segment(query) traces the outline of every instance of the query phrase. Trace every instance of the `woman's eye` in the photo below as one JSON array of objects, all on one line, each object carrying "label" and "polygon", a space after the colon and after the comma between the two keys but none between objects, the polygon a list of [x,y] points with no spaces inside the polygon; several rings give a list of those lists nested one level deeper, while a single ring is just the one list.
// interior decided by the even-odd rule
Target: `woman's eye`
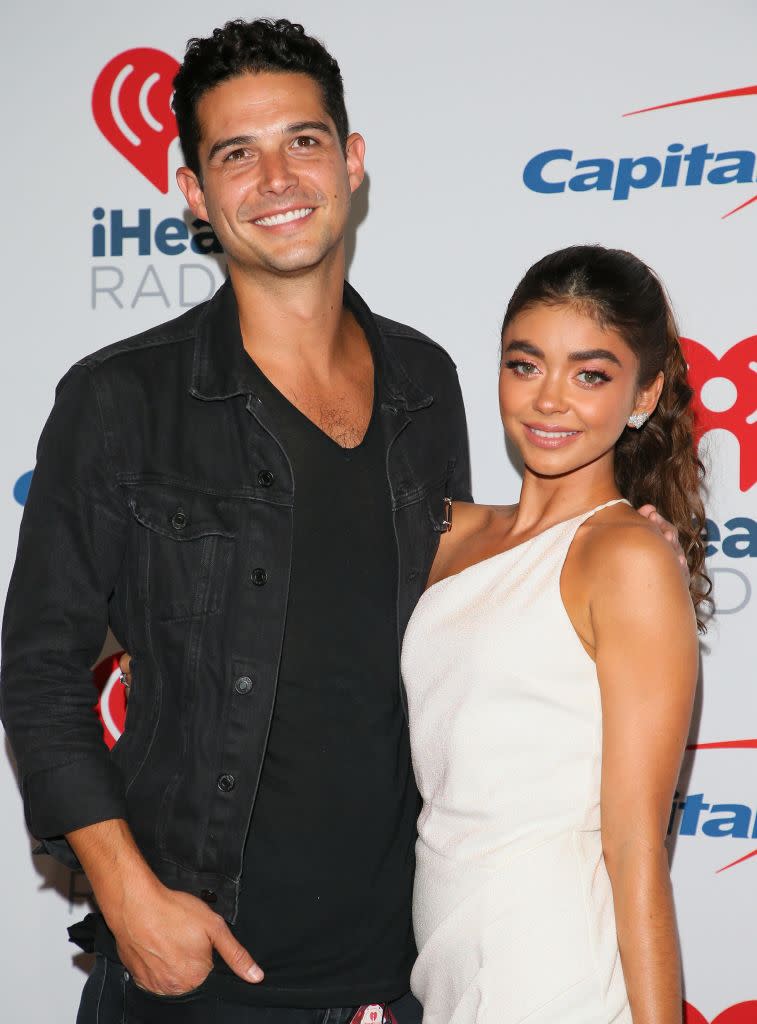
[{"label": "woman's eye", "polygon": [[510,360],[505,363],[506,368],[513,370],[518,376],[530,376],[538,372],[538,367],[531,362],[523,360]]},{"label": "woman's eye", "polygon": [[608,382],[611,378],[602,371],[596,370],[583,370],[577,376],[578,380],[585,384],[592,385]]}]

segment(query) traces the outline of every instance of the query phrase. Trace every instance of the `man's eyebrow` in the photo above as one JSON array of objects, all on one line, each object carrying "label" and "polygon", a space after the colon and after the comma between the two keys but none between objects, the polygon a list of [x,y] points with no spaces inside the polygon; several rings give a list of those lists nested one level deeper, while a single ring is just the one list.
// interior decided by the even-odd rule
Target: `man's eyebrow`
[{"label": "man's eyebrow", "polygon": [[[621,361],[613,352],[600,348],[593,349],[571,352],[568,357],[571,362],[581,362],[596,359],[604,359],[622,367]],[[514,340],[508,344],[504,352],[522,352],[540,358],[544,357],[543,351],[532,343],[524,340]]]},{"label": "man's eyebrow", "polygon": [[252,135],[242,135],[220,140],[213,144],[209,152],[208,160],[212,159],[219,151],[234,146],[239,146],[248,145],[256,141],[256,136]]},{"label": "man's eyebrow", "polygon": [[[326,122],[315,120],[313,121],[301,121],[288,124],[283,130],[283,134],[296,134],[306,131],[319,131],[333,136],[333,131]],[[257,136],[251,134],[242,135],[220,140],[213,144],[209,152],[208,159],[212,159],[221,150],[234,146],[241,146],[253,144],[257,141]]]},{"label": "man's eyebrow", "polygon": [[314,121],[302,121],[289,124],[285,130],[286,134],[296,134],[305,131],[319,131],[330,135],[334,132],[326,122],[316,120]]}]

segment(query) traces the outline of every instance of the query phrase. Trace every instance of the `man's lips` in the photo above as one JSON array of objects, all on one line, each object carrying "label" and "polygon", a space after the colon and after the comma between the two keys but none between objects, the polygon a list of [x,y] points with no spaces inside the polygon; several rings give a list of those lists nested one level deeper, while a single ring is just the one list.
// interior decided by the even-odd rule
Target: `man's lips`
[{"label": "man's lips", "polygon": [[567,430],[563,428],[554,426],[537,424],[523,424],[527,437],[531,443],[538,447],[552,449],[562,447],[569,444],[579,436],[582,431],[574,430]]},{"label": "man's lips", "polygon": [[269,228],[276,227],[300,221],[310,216],[314,212],[314,207],[306,206],[290,207],[285,210],[273,211],[253,220],[252,223],[257,226]]}]

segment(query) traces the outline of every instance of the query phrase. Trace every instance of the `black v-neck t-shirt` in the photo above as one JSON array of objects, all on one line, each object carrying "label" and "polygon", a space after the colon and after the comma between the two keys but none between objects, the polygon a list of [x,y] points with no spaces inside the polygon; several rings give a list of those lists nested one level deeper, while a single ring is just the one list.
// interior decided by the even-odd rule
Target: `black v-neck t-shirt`
[{"label": "black v-neck t-shirt", "polygon": [[238,916],[232,930],[266,972],[265,982],[251,987],[218,967],[214,983],[222,996],[259,1005],[326,1007],[387,1001],[407,991],[415,952],[411,923],[411,897],[418,798],[411,767],[407,724],[401,705],[396,615],[397,553],[386,468],[386,448],[378,415],[381,392],[380,367],[376,365],[373,414],[361,444],[345,450],[293,406],[253,364],[254,388],[273,417],[275,432],[291,463],[294,478],[293,551],[287,616],[274,714],[245,853]]}]

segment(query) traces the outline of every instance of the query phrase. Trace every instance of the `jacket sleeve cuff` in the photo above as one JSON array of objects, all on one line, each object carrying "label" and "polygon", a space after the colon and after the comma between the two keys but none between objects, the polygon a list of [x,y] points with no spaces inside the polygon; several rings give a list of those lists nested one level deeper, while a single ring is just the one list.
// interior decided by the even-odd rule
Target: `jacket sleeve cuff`
[{"label": "jacket sleeve cuff", "polygon": [[32,851],[35,856],[44,855],[49,855],[64,866],[72,871],[79,871],[83,870],[79,861],[70,845],[65,837],[61,836],[42,840]]},{"label": "jacket sleeve cuff", "polygon": [[58,767],[35,772],[24,779],[22,785],[27,825],[32,835],[41,840],[58,839],[68,832],[106,820],[127,817],[127,809],[122,778],[115,765],[101,755],[90,755]]}]

